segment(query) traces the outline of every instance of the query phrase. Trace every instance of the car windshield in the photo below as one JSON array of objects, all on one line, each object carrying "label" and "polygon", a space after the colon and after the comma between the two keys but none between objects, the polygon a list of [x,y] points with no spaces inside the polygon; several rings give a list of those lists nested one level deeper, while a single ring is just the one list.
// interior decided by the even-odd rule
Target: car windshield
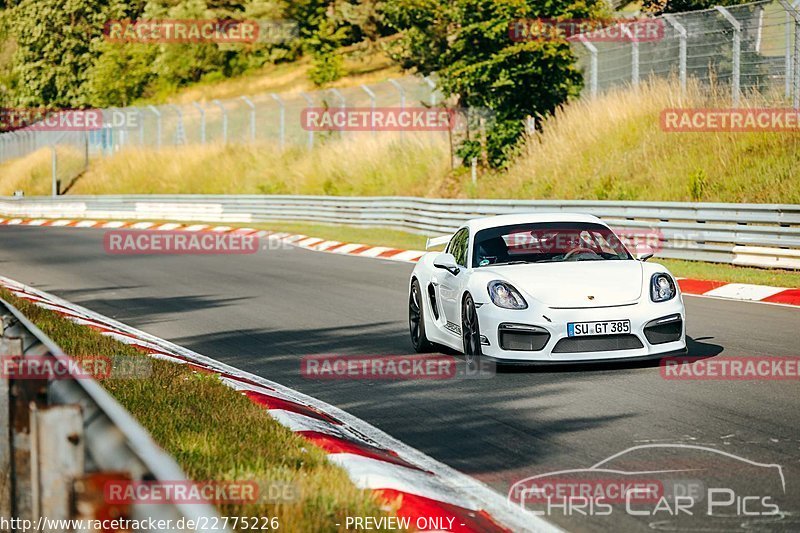
[{"label": "car windshield", "polygon": [[490,228],[479,231],[475,236],[473,250],[473,268],[494,265],[575,261],[629,260],[633,258],[620,240],[607,226],[593,223],[559,222],[557,223],[528,223]]}]

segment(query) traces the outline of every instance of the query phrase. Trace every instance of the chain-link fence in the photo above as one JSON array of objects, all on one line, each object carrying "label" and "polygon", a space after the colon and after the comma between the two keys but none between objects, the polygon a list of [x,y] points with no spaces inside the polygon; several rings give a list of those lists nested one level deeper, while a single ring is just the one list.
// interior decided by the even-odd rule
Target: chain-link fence
[{"label": "chain-link fence", "polygon": [[[675,77],[684,89],[689,78],[716,89],[730,87],[732,106],[737,106],[741,95],[755,92],[800,109],[800,0],[766,0],[749,4],[668,15],[646,20],[647,27],[659,30],[645,39],[638,38],[635,21],[619,24],[616,32],[610,31],[614,26],[569,37],[584,73],[586,94],[594,96],[607,89],[627,85],[635,86],[650,77]],[[371,135],[377,132],[349,131],[314,131],[303,127],[301,116],[306,108],[435,106],[443,101],[432,79],[411,76],[375,84],[286,95],[272,93],[199,103],[103,109],[101,128],[54,131],[33,127],[0,134],[0,162],[25,156],[43,147],[56,145],[92,156],[107,155],[129,146],[158,147],[195,144],[271,141],[285,147],[292,145],[312,147],[325,137]]]},{"label": "chain-link fence", "polygon": [[663,16],[647,21],[648,28],[657,27],[659,31],[655,38],[642,39],[634,37],[631,26],[618,25],[620,31],[609,33],[623,36],[619,39],[608,39],[609,31],[599,31],[572,36],[570,40],[584,73],[586,94],[593,96],[607,89],[624,85],[635,86],[649,77],[675,77],[685,90],[687,79],[693,78],[707,85],[730,88],[732,106],[738,106],[741,95],[754,92],[791,103],[796,108],[800,107],[800,1],[769,0],[753,3]]},{"label": "chain-link fence", "polygon": [[[94,156],[108,155],[126,147],[161,147],[193,144],[271,141],[283,147],[294,145],[312,147],[324,137],[334,135],[372,135],[378,132],[348,131],[316,131],[303,127],[302,113],[305,108],[329,108],[434,107],[442,103],[442,96],[431,78],[410,77],[354,87],[297,93],[292,95],[269,93],[200,103],[134,106],[123,108],[110,108],[97,111],[102,127],[94,128],[60,124],[50,127],[36,125],[0,134],[0,162],[24,156],[46,146],[57,145]],[[61,112],[75,117],[77,112]],[[52,131],[62,128],[74,128],[70,130]]]}]

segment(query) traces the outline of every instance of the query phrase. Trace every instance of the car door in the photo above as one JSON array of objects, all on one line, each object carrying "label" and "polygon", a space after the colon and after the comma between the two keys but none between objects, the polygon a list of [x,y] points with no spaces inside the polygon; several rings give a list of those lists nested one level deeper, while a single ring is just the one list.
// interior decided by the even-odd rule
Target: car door
[{"label": "car door", "polygon": [[440,270],[438,274],[439,292],[442,309],[446,322],[445,326],[450,332],[460,335],[460,327],[461,323],[460,296],[462,287],[466,285],[469,236],[469,231],[466,227],[456,231],[445,252],[452,254],[455,258],[460,270],[458,274],[454,274],[445,270]]}]

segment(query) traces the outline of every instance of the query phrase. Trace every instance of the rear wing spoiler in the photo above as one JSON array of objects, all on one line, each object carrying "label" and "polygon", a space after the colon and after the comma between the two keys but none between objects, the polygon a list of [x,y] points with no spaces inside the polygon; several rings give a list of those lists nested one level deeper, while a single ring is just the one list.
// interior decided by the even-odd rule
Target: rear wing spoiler
[{"label": "rear wing spoiler", "polygon": [[426,244],[426,249],[429,249],[433,247],[438,246],[445,244],[449,242],[453,235],[454,234],[445,235],[429,238],[427,239]]}]

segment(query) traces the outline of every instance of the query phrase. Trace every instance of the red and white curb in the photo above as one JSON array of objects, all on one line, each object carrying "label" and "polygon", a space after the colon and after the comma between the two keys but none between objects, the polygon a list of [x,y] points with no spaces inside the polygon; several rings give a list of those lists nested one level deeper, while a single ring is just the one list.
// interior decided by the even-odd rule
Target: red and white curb
[{"label": "red and white curb", "polygon": [[416,527],[420,529],[464,532],[561,531],[557,527],[509,502],[506,498],[478,481],[451,468],[406,445],[367,423],[335,407],[272,381],[243,371],[141,331],[45,292],[0,276],[0,284],[17,296],[138,349],[153,357],[187,365],[198,371],[218,374],[223,382],[265,408],[277,421],[327,452],[329,460],[343,468],[358,488],[373,490],[381,502],[399,504],[397,515],[409,519],[412,528],[426,523],[443,524],[446,529]]},{"label": "red and white curb", "polygon": [[45,227],[55,227],[142,230],[155,231],[174,231],[232,233],[240,235],[251,235],[255,237],[280,241],[291,245],[316,251],[355,256],[407,262],[416,262],[426,251],[405,250],[381,246],[374,246],[336,241],[296,234],[221,225],[217,226],[204,224],[159,223],[144,221],[135,222],[127,221],[117,221],[13,218],[11,219],[0,219],[0,225],[19,225]]},{"label": "red and white curb", "polygon": [[[335,241],[305,235],[284,233],[248,228],[194,224],[117,221],[12,218],[0,220],[0,225],[50,226],[57,227],[146,230],[233,233],[280,241],[290,245],[315,251],[404,262],[416,262],[426,252]],[[791,288],[679,278],[678,282],[684,294],[733,300],[766,303],[800,307],[800,288]]]},{"label": "red and white curb", "polygon": [[739,283],[731,283],[683,278],[677,278],[681,291],[685,294],[735,300],[778,304],[792,306],[800,306],[800,288],[787,288]]}]

